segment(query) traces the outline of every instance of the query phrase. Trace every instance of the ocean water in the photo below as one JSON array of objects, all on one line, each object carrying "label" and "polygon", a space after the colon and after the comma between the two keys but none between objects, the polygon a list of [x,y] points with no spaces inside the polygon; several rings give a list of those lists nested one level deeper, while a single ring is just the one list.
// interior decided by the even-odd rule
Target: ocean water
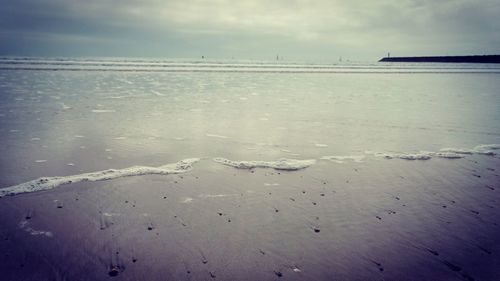
[{"label": "ocean water", "polygon": [[316,65],[264,62],[117,60],[39,59],[19,58],[0,60],[0,85],[2,100],[0,107],[0,126],[4,159],[0,166],[2,173],[1,186],[9,186],[37,176],[67,174],[74,170],[89,170],[140,164],[158,165],[192,157],[223,157],[238,160],[272,160],[280,157],[313,159],[331,155],[364,155],[366,151],[408,153],[423,151],[437,151],[443,148],[472,148],[478,145],[499,143],[500,129],[499,67],[494,65],[406,64],[360,64]]},{"label": "ocean water", "polygon": [[[0,204],[2,212],[2,235],[21,242],[0,245],[13,256],[0,269],[7,277],[60,276],[72,279],[86,270],[98,270],[88,280],[106,279],[114,268],[122,279],[167,276],[175,279],[268,280],[284,277],[294,280],[424,280],[476,279],[493,280],[498,277],[498,219],[500,152],[500,66],[472,64],[434,64],[366,63],[314,64],[294,62],[211,60],[32,58],[1,58],[0,65]],[[55,214],[62,200],[69,215],[79,218],[68,224],[82,232],[75,241],[89,243],[77,251],[68,234],[56,220],[70,220]],[[134,269],[130,259],[108,253],[117,249],[141,260],[146,259],[154,270]],[[164,230],[165,236],[149,243],[135,228],[143,226]],[[135,214],[120,208],[119,201],[144,200],[145,209]],[[227,236],[216,223],[220,216],[236,226],[237,236]],[[86,258],[85,266],[57,265],[68,254]],[[33,258],[38,265],[51,264],[53,270],[19,269],[17,265]],[[59,241],[65,245],[59,254],[40,244],[40,239]],[[46,218],[36,228],[35,221],[21,218],[34,212]],[[164,196],[173,200],[168,208],[152,201]],[[70,205],[75,194],[87,200],[85,205]],[[29,244],[40,250],[35,254],[11,254],[26,251]],[[100,236],[111,228],[122,237]],[[189,234],[171,224],[191,225]],[[170,245],[174,238],[184,239],[183,247]],[[158,246],[171,250],[166,261]],[[170,271],[161,267],[155,258],[172,266]],[[307,241],[323,236],[311,249]],[[127,246],[130,239],[139,239],[139,246]],[[315,198],[297,199],[313,191]],[[203,217],[205,211],[214,213],[216,217]],[[318,211],[318,202],[331,195],[322,205]],[[463,203],[454,213],[451,205]],[[177,216],[164,222],[161,216]],[[254,254],[237,255],[243,250]]]}]

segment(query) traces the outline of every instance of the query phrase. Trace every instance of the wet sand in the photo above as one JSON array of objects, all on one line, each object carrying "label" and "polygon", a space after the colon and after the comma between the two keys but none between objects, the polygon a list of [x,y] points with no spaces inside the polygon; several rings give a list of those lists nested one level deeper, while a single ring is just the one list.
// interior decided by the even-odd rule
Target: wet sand
[{"label": "wet sand", "polygon": [[390,160],[385,159],[337,164],[326,161],[300,171],[280,171],[272,169],[235,169],[206,159],[196,164],[194,170],[180,175],[153,175],[120,178],[108,181],[76,183],[51,190],[1,198],[0,210],[2,214],[0,270],[4,280],[134,280],[275,280],[281,278],[288,280],[494,280],[498,278],[500,242],[499,191],[499,158],[478,155],[456,160],[434,159],[428,161]]}]

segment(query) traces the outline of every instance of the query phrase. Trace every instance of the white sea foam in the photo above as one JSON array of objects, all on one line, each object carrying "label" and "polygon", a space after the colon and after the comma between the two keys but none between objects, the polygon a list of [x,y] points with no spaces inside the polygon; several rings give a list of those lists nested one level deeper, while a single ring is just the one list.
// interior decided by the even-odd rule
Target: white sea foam
[{"label": "white sea foam", "polygon": [[226,139],[229,137],[221,135],[213,134],[206,134],[207,137],[219,138]]},{"label": "white sea foam", "polygon": [[329,146],[326,144],[316,143],[315,146],[317,147],[319,147],[324,148]]},{"label": "white sea foam", "polygon": [[327,160],[338,163],[343,163],[347,160],[349,160],[360,163],[366,157],[362,155],[349,155],[347,156],[324,156],[319,159],[323,160]]},{"label": "white sea foam", "polygon": [[150,91],[157,96],[165,96],[165,95],[157,91],[153,90]]},{"label": "white sea foam", "polygon": [[52,232],[49,231],[37,230],[29,226],[29,222],[26,220],[22,220],[19,224],[19,228],[34,236],[42,235],[48,237],[53,237],[53,236]]},{"label": "white sea foam", "polygon": [[186,197],[185,199],[180,202],[183,203],[189,203],[193,201],[194,199],[190,197]]},{"label": "white sea foam", "polygon": [[383,157],[387,159],[392,159],[397,158],[407,160],[428,160],[432,158],[429,152],[422,152],[418,153],[375,153],[374,155],[377,157]]},{"label": "white sea foam", "polygon": [[67,110],[72,109],[72,107],[67,105],[63,103],[61,103],[62,108],[63,110]]},{"label": "white sea foam", "polygon": [[106,212],[102,213],[102,215],[108,217],[119,216],[122,214],[118,213],[111,213]]},{"label": "white sea foam", "polygon": [[238,194],[200,194],[199,197],[202,198],[219,198],[223,197],[238,196]]},{"label": "white sea foam", "polygon": [[496,151],[492,151],[500,149],[500,144],[482,144],[484,145],[479,145],[473,148],[472,151],[477,154],[490,155],[492,156],[498,154]]},{"label": "white sea foam", "polygon": [[111,109],[92,109],[94,110],[90,110],[94,113],[111,113],[116,112],[115,110]]},{"label": "white sea foam", "polygon": [[476,146],[475,147],[471,149],[455,148],[444,148],[439,151],[443,152],[447,152],[459,154],[477,154],[488,155],[493,156],[498,154],[499,153],[494,150],[499,150],[500,148],[500,144],[484,144]]},{"label": "white sea foam", "polygon": [[[147,97],[150,95],[148,94],[130,94],[126,95],[110,96],[103,97],[103,99],[121,99],[134,98],[138,98]],[[101,106],[103,105],[99,105],[97,106]]]},{"label": "white sea foam", "polygon": [[429,152],[421,152],[419,153],[407,154],[395,154],[394,156],[401,159],[408,160],[428,160],[432,158]]},{"label": "white sea foam", "polygon": [[300,156],[300,154],[298,153],[294,153],[290,150],[285,149],[281,149],[280,151],[288,154],[291,156]]},{"label": "white sea foam", "polygon": [[463,158],[466,156],[463,154],[451,152],[436,152],[432,154],[432,156],[441,157],[439,158],[456,159]]},{"label": "white sea foam", "polygon": [[34,180],[5,188],[0,189],[0,198],[6,196],[52,189],[62,185],[86,181],[93,181],[91,182],[115,179],[122,177],[157,174],[161,175],[176,174],[187,172],[192,169],[192,165],[200,160],[199,158],[192,158],[188,159],[185,159],[178,162],[157,167],[139,166],[134,166],[122,169],[110,169],[106,170],[74,175],[57,177],[44,177]]},{"label": "white sea foam", "polygon": [[474,148],[476,150],[486,149],[489,150],[499,150],[500,148],[500,144],[482,144],[484,145],[479,145]]},{"label": "white sea foam", "polygon": [[316,160],[312,159],[308,160],[304,160],[290,159],[282,158],[276,161],[234,161],[224,158],[214,158],[213,160],[218,163],[225,165],[234,167],[240,169],[266,168],[272,168],[278,170],[285,170],[292,171],[297,170],[304,169],[316,163]]},{"label": "white sea foam", "polygon": [[372,154],[377,157],[383,157],[387,159],[391,159],[396,158],[408,160],[428,160],[434,157],[444,158],[451,159],[456,159],[463,158],[467,155],[476,154],[494,156],[499,153],[495,150],[500,150],[500,144],[485,144],[479,145],[471,149],[457,148],[442,148],[437,152],[421,151],[417,153],[384,153],[368,151],[365,151],[366,154]]},{"label": "white sea foam", "polygon": [[440,152],[452,153],[461,154],[471,154],[475,153],[470,149],[466,149],[452,148],[444,148],[440,149]]}]

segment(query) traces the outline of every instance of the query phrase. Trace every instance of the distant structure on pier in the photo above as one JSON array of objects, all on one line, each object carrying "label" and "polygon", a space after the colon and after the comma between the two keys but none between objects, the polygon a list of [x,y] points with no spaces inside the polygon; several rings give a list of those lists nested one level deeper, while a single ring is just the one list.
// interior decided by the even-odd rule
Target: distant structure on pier
[{"label": "distant structure on pier", "polygon": [[390,53],[388,53],[388,56],[383,58],[378,61],[381,62],[407,62],[424,63],[428,62],[433,63],[500,63],[500,55],[484,55],[462,56],[436,56],[414,57],[390,57]]}]

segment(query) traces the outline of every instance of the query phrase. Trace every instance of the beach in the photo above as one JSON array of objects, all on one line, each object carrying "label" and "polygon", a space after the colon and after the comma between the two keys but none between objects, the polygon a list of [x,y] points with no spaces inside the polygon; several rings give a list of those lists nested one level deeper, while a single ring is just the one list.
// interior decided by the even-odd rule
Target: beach
[{"label": "beach", "polygon": [[0,92],[4,100],[0,105],[0,275],[2,280],[455,280],[498,280],[500,276],[500,179],[500,122],[499,68],[491,65],[390,64],[374,63],[317,64],[234,61],[145,60],[17,59],[0,59]]}]

